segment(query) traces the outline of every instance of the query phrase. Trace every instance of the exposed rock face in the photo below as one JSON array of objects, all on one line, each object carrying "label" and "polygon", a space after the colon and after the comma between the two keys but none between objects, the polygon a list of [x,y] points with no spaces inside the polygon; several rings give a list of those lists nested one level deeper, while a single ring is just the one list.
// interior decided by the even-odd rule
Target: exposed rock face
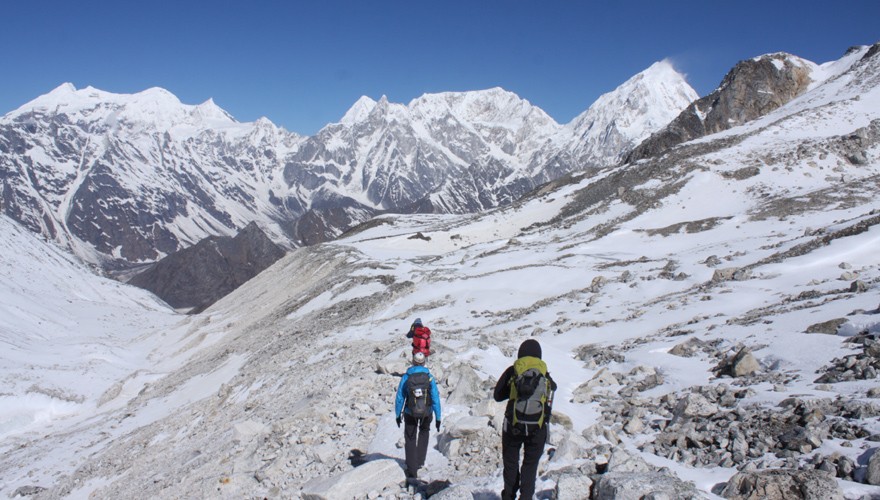
[{"label": "exposed rock face", "polygon": [[656,133],[633,150],[626,158],[626,162],[634,162],[640,159],[656,156],[678,144],[713,133],[719,132],[758,118],[778,108],[804,92],[812,81],[810,77],[812,65],[801,59],[782,52],[740,62],[726,75],[717,89],[707,96],[695,101],[661,131]]},{"label": "exposed rock face", "polygon": [[255,223],[251,223],[234,237],[209,237],[195,245],[165,257],[150,268],[132,277],[128,283],[151,291],[175,308],[193,308],[193,312],[199,312],[230,292],[268,267],[284,255],[284,250],[272,242]]}]

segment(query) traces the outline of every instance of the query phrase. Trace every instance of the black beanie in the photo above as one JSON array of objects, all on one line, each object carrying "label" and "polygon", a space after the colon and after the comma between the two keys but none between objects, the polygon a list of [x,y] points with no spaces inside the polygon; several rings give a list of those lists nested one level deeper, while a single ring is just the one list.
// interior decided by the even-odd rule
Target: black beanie
[{"label": "black beanie", "polygon": [[518,358],[529,356],[535,357],[540,359],[542,355],[541,345],[536,340],[532,339],[527,339],[520,345],[518,353]]}]

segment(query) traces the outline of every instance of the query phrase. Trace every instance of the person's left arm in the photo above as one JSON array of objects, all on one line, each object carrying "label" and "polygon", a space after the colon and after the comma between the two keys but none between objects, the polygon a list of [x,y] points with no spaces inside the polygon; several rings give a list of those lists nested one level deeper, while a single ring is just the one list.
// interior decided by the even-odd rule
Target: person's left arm
[{"label": "person's left arm", "polygon": [[441,422],[441,406],[439,392],[435,378],[431,375],[431,392],[432,406],[434,413],[434,417],[436,422]]}]

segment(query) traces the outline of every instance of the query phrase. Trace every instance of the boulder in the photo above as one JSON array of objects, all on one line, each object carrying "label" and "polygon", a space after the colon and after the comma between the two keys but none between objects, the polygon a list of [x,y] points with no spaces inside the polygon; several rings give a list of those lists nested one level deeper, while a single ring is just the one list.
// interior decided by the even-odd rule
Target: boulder
[{"label": "boulder", "polygon": [[607,467],[608,472],[622,473],[643,472],[648,472],[653,471],[656,469],[639,456],[630,453],[624,448],[619,446],[614,448],[608,460]]},{"label": "boulder", "polygon": [[591,488],[593,483],[589,476],[577,473],[579,474],[568,474],[561,476],[557,479],[555,494],[557,499],[584,500],[589,500]]},{"label": "boulder", "polygon": [[364,492],[381,491],[389,487],[396,487],[406,479],[403,469],[397,461],[392,459],[383,459],[367,462],[356,468],[328,478],[316,478],[309,481],[302,487],[302,500],[349,500],[353,498],[362,496]]},{"label": "boulder", "polygon": [[606,387],[620,384],[619,380],[607,368],[602,368],[587,382],[587,386],[591,389],[595,387]]},{"label": "boulder", "polygon": [[708,417],[716,414],[720,411],[717,405],[709,401],[706,397],[699,393],[689,393],[680,399],[673,410],[674,417],[673,422],[683,419]]},{"label": "boulder", "polygon": [[[556,462],[571,462],[578,459],[586,457],[589,444],[585,438],[571,431],[566,430],[556,426],[550,427],[550,435],[549,439],[556,447],[556,451],[552,456],[551,461]],[[562,499],[567,497],[558,497]]]},{"label": "boulder", "polygon": [[761,368],[760,364],[748,348],[743,347],[735,355],[728,358],[721,362],[715,369],[716,373],[720,376],[726,375],[734,377],[739,377],[759,372]]},{"label": "boulder", "polygon": [[653,471],[649,472],[609,472],[598,477],[594,487],[593,496],[594,500],[637,500],[654,499],[685,500],[702,499],[707,498],[699,492],[692,483],[687,483],[676,477],[666,473]]},{"label": "boulder", "polygon": [[880,485],[880,454],[879,449],[875,449],[868,462],[865,480],[868,484],[875,485]]},{"label": "boulder", "polygon": [[722,497],[733,500],[780,500],[794,498],[806,500],[843,500],[844,496],[833,475],[819,470],[767,469],[757,471],[739,472],[730,479],[720,494]]},{"label": "boulder", "polygon": [[446,426],[443,432],[439,435],[437,448],[444,456],[452,458],[459,456],[462,445],[462,440],[469,442],[473,439],[480,439],[477,435],[486,430],[490,429],[488,417],[482,416],[468,416],[462,418],[446,420]]},{"label": "boulder", "polygon": [[669,354],[681,357],[690,357],[694,356],[703,343],[702,341],[694,337],[672,347],[668,352]]},{"label": "boulder", "polygon": [[723,268],[721,269],[716,269],[713,274],[711,281],[715,283],[727,281],[741,281],[748,280],[751,276],[751,270],[739,268]]},{"label": "boulder", "polygon": [[478,416],[487,417],[489,420],[489,425],[497,430],[502,428],[504,417],[504,411],[506,407],[506,402],[497,402],[490,398],[486,398],[472,406],[470,413],[473,416]]},{"label": "boulder", "polygon": [[805,333],[814,334],[818,333],[821,334],[836,335],[840,326],[848,321],[844,318],[838,318],[819,323],[813,324],[806,328]]},{"label": "boulder", "polygon": [[444,399],[444,404],[455,404],[470,405],[484,398],[481,389],[481,380],[479,376],[472,367],[466,364],[458,363],[449,369],[445,381],[449,391],[448,395]]},{"label": "boulder", "polygon": [[469,416],[453,420],[446,424],[444,435],[447,435],[453,438],[460,438],[475,434],[488,428],[489,424],[488,418],[483,416]]}]

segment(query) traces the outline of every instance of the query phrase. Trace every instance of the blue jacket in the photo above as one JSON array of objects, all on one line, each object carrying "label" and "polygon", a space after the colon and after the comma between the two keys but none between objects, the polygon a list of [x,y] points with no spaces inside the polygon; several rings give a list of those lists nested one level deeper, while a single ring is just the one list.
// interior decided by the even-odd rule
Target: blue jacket
[{"label": "blue jacket", "polygon": [[[410,414],[409,408],[405,405],[407,395],[406,384],[410,374],[422,372],[430,374],[429,370],[423,366],[411,366],[402,377],[397,391],[395,409],[395,416],[400,417],[402,411]],[[434,377],[431,375],[430,382],[432,406],[434,416],[435,421],[441,421],[441,409],[439,393],[437,387]]]}]

